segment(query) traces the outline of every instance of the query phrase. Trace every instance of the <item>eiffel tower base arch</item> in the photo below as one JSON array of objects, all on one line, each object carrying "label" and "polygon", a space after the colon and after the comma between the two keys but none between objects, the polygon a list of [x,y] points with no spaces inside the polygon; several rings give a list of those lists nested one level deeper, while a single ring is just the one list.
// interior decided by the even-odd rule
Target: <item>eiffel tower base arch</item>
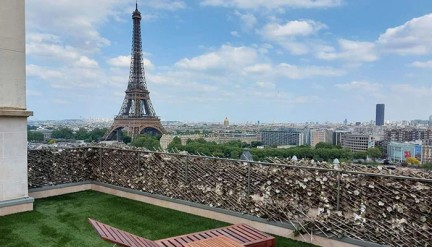
[{"label": "eiffel tower base arch", "polygon": [[103,138],[105,140],[116,140],[118,132],[125,129],[127,133],[133,140],[141,134],[158,135],[166,134],[166,131],[160,122],[160,118],[152,118],[146,117],[148,118],[115,118],[112,125]]}]

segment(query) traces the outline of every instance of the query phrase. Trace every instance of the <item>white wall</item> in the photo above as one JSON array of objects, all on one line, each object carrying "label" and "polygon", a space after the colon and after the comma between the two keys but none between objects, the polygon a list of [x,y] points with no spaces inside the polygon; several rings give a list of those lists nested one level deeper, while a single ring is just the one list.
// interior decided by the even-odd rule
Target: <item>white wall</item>
[{"label": "white wall", "polygon": [[25,0],[0,0],[0,201],[11,200],[25,197],[28,195],[27,184],[27,117],[30,113],[26,111],[25,70]]},{"label": "white wall", "polygon": [[26,197],[28,193],[27,184],[27,119],[22,117],[18,118],[2,117],[0,115],[0,201],[16,199]]},{"label": "white wall", "polygon": [[24,109],[26,108],[25,73],[25,5],[24,0],[0,0],[0,107],[10,107]]}]

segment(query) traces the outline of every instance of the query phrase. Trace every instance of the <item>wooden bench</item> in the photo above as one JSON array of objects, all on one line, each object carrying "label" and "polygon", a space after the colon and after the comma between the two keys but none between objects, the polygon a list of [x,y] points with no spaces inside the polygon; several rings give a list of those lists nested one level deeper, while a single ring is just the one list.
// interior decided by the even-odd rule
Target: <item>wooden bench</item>
[{"label": "wooden bench", "polygon": [[264,233],[248,225],[244,224],[238,224],[229,226],[205,231],[188,234],[154,241],[163,247],[180,247],[192,242],[219,236],[223,236],[227,237],[244,246],[251,247],[272,247],[276,246],[274,237]]},{"label": "wooden bench", "polygon": [[196,241],[186,244],[185,247],[242,247],[244,246],[227,237],[223,236],[216,236],[218,237],[214,237],[206,239]]},{"label": "wooden bench", "polygon": [[140,237],[118,229],[102,223],[92,219],[88,219],[90,223],[97,232],[101,238],[105,240],[116,244],[121,246],[134,247],[161,247],[153,241]]},{"label": "wooden bench", "polygon": [[[91,219],[88,220],[103,240],[109,241],[121,246],[132,247],[175,247],[200,246],[192,244],[207,244],[207,246],[224,246],[231,246],[234,242],[237,246],[256,247],[276,247],[275,238],[256,229],[245,224],[240,224],[194,233],[168,238],[154,241],[143,238]],[[221,245],[215,245],[219,239]]]}]

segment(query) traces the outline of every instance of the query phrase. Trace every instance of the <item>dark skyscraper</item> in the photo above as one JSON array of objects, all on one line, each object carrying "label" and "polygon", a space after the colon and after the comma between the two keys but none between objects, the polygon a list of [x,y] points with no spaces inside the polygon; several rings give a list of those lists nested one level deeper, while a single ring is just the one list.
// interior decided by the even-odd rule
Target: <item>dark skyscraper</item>
[{"label": "dark skyscraper", "polygon": [[377,104],[376,107],[376,126],[382,126],[384,125],[384,121],[385,105],[383,104]]}]

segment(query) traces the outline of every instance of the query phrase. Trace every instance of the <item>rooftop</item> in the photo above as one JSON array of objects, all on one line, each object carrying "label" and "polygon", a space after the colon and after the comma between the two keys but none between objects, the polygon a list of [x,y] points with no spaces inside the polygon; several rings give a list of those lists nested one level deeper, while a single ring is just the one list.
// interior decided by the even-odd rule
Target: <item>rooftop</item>
[{"label": "rooftop", "polygon": [[[333,164],[304,160],[273,159],[271,163],[235,160],[201,156],[170,153],[150,152],[138,149],[122,149],[95,146],[86,148],[30,150],[28,154],[28,180],[30,196],[41,199],[40,194],[53,195],[52,191],[69,191],[73,189],[92,190],[119,196],[124,196],[164,207],[169,203],[169,208],[226,222],[237,223],[244,220],[250,220],[250,224],[261,224],[258,229],[281,236],[321,245],[330,246],[325,242],[329,240],[360,245],[395,245],[411,243],[421,246],[431,241],[432,231],[431,205],[432,173],[415,169],[388,169],[382,166],[371,167],[341,163],[337,170],[333,168]],[[112,226],[128,231],[118,224]],[[219,213],[218,217],[211,217],[215,213]],[[103,219],[92,217],[105,223]],[[208,211],[199,213],[200,209]],[[147,235],[134,233],[143,237]],[[181,209],[184,205],[190,207]]]},{"label": "rooftop", "polygon": [[[90,217],[137,235],[154,240],[211,229],[228,225],[222,222],[148,204],[94,191],[87,191],[36,200],[34,206],[35,211],[0,217],[0,246],[6,247],[11,246],[111,246],[113,245],[100,239],[87,220]],[[277,246],[314,246],[309,244],[299,242],[276,236]]]}]

